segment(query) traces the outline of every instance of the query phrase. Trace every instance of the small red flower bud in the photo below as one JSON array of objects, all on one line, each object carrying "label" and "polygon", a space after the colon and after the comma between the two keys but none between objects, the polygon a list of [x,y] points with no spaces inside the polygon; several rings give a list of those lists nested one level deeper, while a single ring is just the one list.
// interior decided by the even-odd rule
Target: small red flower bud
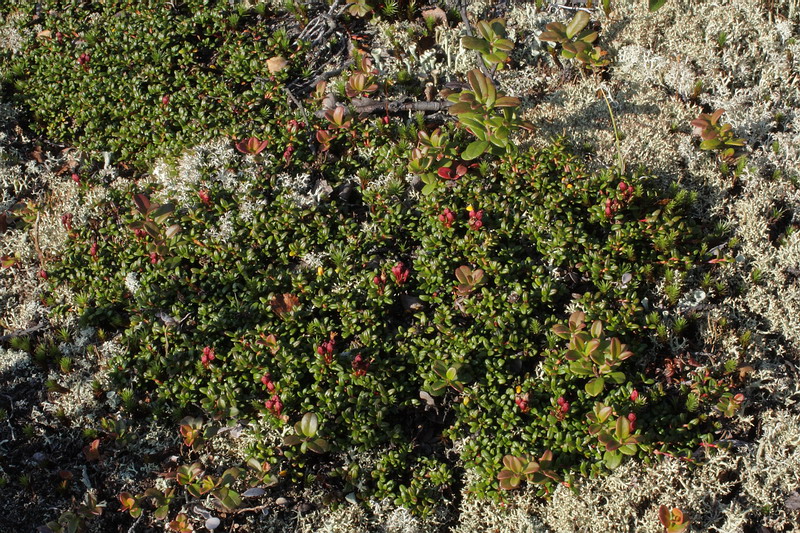
[{"label": "small red flower bud", "polygon": [[200,199],[202,203],[208,206],[211,204],[210,197],[208,191],[204,189],[202,189],[197,192],[197,194]]},{"label": "small red flower bud", "polygon": [[99,248],[97,242],[93,242],[91,246],[89,251],[89,255],[94,258],[96,258],[97,257],[98,249]]},{"label": "small red flower bud", "polygon": [[366,375],[366,374],[371,362],[364,360],[363,356],[359,352],[354,358],[351,364],[352,368],[354,371],[354,375],[358,376],[362,376]]},{"label": "small red flower bud", "polygon": [[157,264],[159,260],[159,257],[157,252],[150,252],[149,256],[151,265],[152,264]]},{"label": "small red flower bud", "polygon": [[162,106],[167,106],[169,103],[170,99],[170,95],[163,95],[161,100]]},{"label": "small red flower bud", "polygon": [[626,416],[630,424],[630,429],[631,431],[635,430],[636,422],[637,418],[635,414],[634,413],[630,413]]},{"label": "small red flower bud", "polygon": [[398,262],[391,270],[397,284],[401,285],[407,281],[409,277],[410,273],[408,269],[402,262]]},{"label": "small red flower bud", "polygon": [[72,173],[71,176],[71,178],[74,182],[79,184],[80,182],[80,176],[76,173]]},{"label": "small red flower bud", "polygon": [[39,270],[38,274],[41,279],[45,279],[45,281],[48,277],[47,273],[45,270],[41,269],[42,270]]},{"label": "small red flower bud", "polygon": [[639,394],[637,390],[635,389],[631,392],[630,397],[631,401],[635,401],[634,402],[639,398]]},{"label": "small red flower bud", "polygon": [[449,208],[445,208],[442,213],[438,216],[439,220],[443,223],[445,227],[451,227],[455,220],[455,216],[453,212]]},{"label": "small red flower bud", "polygon": [[628,185],[624,182],[620,182],[618,186],[619,190],[624,193],[628,188]]}]

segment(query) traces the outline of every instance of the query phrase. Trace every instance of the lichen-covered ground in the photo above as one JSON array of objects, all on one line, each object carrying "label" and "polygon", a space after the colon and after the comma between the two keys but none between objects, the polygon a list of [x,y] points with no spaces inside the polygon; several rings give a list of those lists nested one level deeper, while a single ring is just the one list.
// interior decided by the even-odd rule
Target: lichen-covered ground
[{"label": "lichen-covered ground", "polygon": [[[741,244],[737,261],[726,266],[728,275],[744,281],[745,290],[708,309],[709,317],[724,317],[754,332],[746,350],[738,339],[719,335],[710,319],[704,333],[717,357],[752,367],[739,420],[744,438],[729,440],[727,451],[697,451],[698,468],[667,457],[654,467],[628,462],[608,477],[583,481],[574,492],[562,486],[545,502],[526,492],[510,493],[503,504],[476,500],[468,494],[433,518],[421,519],[386,502],[375,502],[370,510],[352,506],[333,511],[325,508],[314,493],[286,495],[290,499],[241,516],[238,531],[365,532],[429,532],[445,528],[458,532],[664,531],[656,515],[660,504],[680,508],[691,520],[693,531],[793,531],[800,527],[800,330],[800,172],[800,4],[795,0],[690,1],[668,0],[660,11],[649,13],[646,0],[613,0],[610,16],[594,11],[604,27],[600,39],[613,61],[606,80],[561,70],[549,58],[537,36],[548,22],[567,19],[573,11],[552,5],[537,11],[534,2],[472,2],[468,11],[476,19],[500,10],[517,45],[512,68],[498,77],[507,93],[523,98],[525,116],[537,129],[525,142],[539,145],[556,135],[565,135],[579,146],[591,147],[596,167],[616,165],[615,139],[602,91],[608,96],[621,134],[621,153],[628,167],[644,166],[665,183],[676,181],[700,192],[696,213],[728,223]],[[86,352],[93,332],[73,329],[59,347],[64,354],[76,354],[76,369],[58,381],[69,391],[56,394],[47,390],[45,376],[26,352],[13,348],[5,337],[0,348],[0,531],[30,531],[69,507],[69,499],[51,488],[60,484],[59,472],[83,463],[82,472],[67,482],[66,494],[95,489],[100,500],[116,506],[116,493],[152,476],[179,447],[175,427],[132,426],[130,445],[111,459],[85,464],[81,429],[114,412],[120,400],[114,393],[95,398],[90,382],[106,380],[104,363],[117,347],[111,339]],[[39,143],[18,125],[19,111],[0,101],[0,213],[23,196],[40,204],[44,212],[23,231],[0,229],[0,256],[17,254],[20,264],[0,270],[0,337],[41,324],[69,329],[72,324],[51,324],[39,298],[47,285],[39,277],[41,256],[56,256],[66,237],[60,217],[65,212],[88,216],[74,198],[75,185],[62,167],[70,165],[72,150],[37,149]],[[688,123],[701,112],[720,108],[738,136],[746,140],[747,164],[737,178],[724,176],[715,155],[699,150]],[[447,64],[434,63],[426,56],[409,59],[416,68],[443,73],[468,70],[475,57],[458,50],[462,26],[436,28],[437,45],[450,51]],[[91,526],[93,531],[143,531],[144,527],[124,514],[109,510]],[[373,50],[390,48],[387,23],[372,24]],[[13,19],[0,24],[0,47],[14,47],[16,37]],[[237,439],[229,438],[216,460],[236,459]],[[20,483],[24,476],[50,479],[50,490]],[[387,54],[382,69],[397,68]]]}]

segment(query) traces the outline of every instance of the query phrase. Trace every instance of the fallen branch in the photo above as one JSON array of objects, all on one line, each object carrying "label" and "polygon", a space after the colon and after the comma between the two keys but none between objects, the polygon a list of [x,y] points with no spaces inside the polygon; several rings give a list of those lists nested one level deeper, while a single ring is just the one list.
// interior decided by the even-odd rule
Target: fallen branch
[{"label": "fallen branch", "polygon": [[[472,37],[474,36],[467,12],[467,6],[468,2],[465,0],[459,1],[459,9],[467,36]],[[494,80],[492,75],[487,68],[480,54],[476,51],[475,53],[478,58],[478,65],[482,73],[494,83]]]},{"label": "fallen branch", "polygon": [[[353,109],[360,114],[370,114],[379,111],[384,111],[388,113],[395,113],[404,111],[439,112],[446,110],[454,104],[448,101],[433,101],[429,102],[423,101],[407,102],[392,100],[374,100],[366,99],[354,100],[352,103]],[[319,118],[323,118],[326,110],[316,111],[315,115]]]},{"label": "fallen branch", "polygon": [[13,338],[27,335],[35,332],[45,328],[45,325],[40,323],[35,326],[25,329],[16,331],[6,335],[0,336],[0,342],[5,342]]},{"label": "fallen branch", "polygon": [[283,87],[289,99],[300,111],[304,118],[305,128],[308,135],[308,143],[312,154],[316,154],[317,150],[316,144],[314,141],[314,134],[310,127],[310,123],[306,108],[301,101],[297,99],[288,87]]}]

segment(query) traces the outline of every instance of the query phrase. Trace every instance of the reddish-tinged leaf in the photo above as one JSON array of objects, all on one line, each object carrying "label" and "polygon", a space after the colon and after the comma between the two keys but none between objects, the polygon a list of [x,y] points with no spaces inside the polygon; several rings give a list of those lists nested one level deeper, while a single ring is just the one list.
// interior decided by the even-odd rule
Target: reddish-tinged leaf
[{"label": "reddish-tinged leaf", "polygon": [[88,462],[99,461],[100,457],[99,447],[100,443],[100,439],[96,439],[88,445],[83,447],[83,452],[85,457]]},{"label": "reddish-tinged leaf", "polygon": [[263,151],[268,145],[268,141],[260,141],[255,137],[250,137],[249,139],[243,140],[235,145],[238,150],[243,153],[252,155],[256,155]]},{"label": "reddish-tinged leaf", "polygon": [[133,198],[136,207],[142,214],[146,214],[150,209],[151,205],[148,197],[144,194],[136,194]]}]

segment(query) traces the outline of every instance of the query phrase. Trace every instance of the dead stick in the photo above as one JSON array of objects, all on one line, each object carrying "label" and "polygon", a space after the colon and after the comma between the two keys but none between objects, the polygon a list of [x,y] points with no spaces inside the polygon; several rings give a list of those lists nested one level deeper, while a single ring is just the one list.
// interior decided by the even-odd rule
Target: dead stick
[{"label": "dead stick", "polygon": [[40,330],[46,326],[43,324],[36,324],[38,325],[25,329],[16,331],[6,335],[0,336],[0,342],[5,342],[13,338],[22,336],[30,334]]},{"label": "dead stick", "polygon": [[[474,37],[473,32],[468,18],[467,9],[467,2],[463,0],[459,4],[460,12],[463,24],[465,25],[466,32],[469,37]],[[494,80],[491,74],[486,67],[481,56],[479,52],[475,51],[478,56],[478,61],[479,67],[483,74],[487,77],[494,83]]]},{"label": "dead stick", "polygon": [[34,230],[33,237],[35,249],[37,253],[39,259],[40,265],[40,269],[43,270],[45,269],[45,262],[44,255],[40,247],[39,242],[39,229],[40,213],[37,211],[36,219],[34,225]]},{"label": "dead stick", "polygon": [[[378,111],[398,112],[405,111],[440,112],[446,110],[454,104],[448,101],[416,102],[384,101],[378,101],[370,100],[366,102],[356,102],[353,104],[354,110],[360,114],[369,114]],[[324,118],[325,110],[319,110],[315,115],[320,118]]]},{"label": "dead stick", "polygon": [[300,111],[304,118],[305,128],[308,135],[308,143],[312,154],[316,155],[317,149],[316,145],[314,142],[314,135],[310,127],[310,123],[307,112],[301,101],[296,98],[288,87],[284,87],[284,89],[290,99]]}]

